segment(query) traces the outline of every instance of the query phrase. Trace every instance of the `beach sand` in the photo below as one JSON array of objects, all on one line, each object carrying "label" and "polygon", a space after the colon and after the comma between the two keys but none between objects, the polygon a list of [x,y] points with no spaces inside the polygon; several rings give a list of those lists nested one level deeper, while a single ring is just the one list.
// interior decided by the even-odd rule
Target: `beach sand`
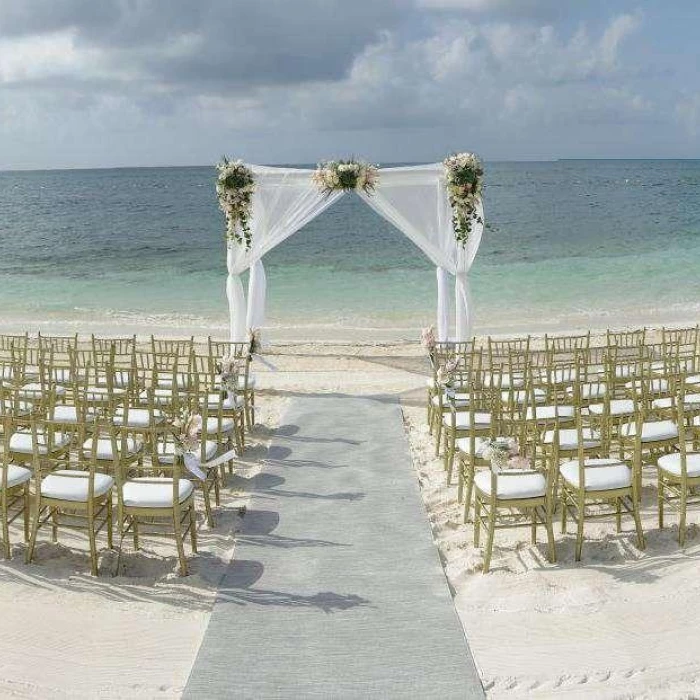
[{"label": "beach sand", "polygon": [[[287,400],[308,393],[397,396],[401,403],[414,465],[426,512],[462,624],[489,697],[692,697],[700,694],[700,664],[695,645],[700,614],[700,528],[692,524],[685,550],[678,550],[674,515],[663,532],[658,531],[651,469],[646,476],[643,502],[647,551],[637,551],[629,521],[618,536],[613,520],[587,524],[582,563],[574,563],[573,534],[562,536],[555,527],[559,563],[551,566],[544,557],[544,532],[536,546],[529,543],[529,530],[502,531],[497,534],[491,574],[481,575],[482,553],[472,546],[471,526],[463,524],[454,486],[447,487],[441,460],[436,459],[425,416],[426,358],[418,343],[371,345],[310,343],[267,347],[264,364],[256,361],[260,425],[236,477],[229,481],[213,532],[200,522],[200,556],[192,558],[192,576],[178,578],[173,542],[146,541],[144,552],[136,553],[126,540],[118,577],[116,555],[103,555],[100,578],[90,578],[86,542],[62,533],[57,547],[43,534],[35,565],[22,563],[23,545],[15,544],[13,561],[0,561],[0,599],[4,620],[0,644],[0,697],[178,697],[185,683],[204,633],[221,574],[235,552],[235,530],[240,521],[239,509],[247,503],[246,480],[261,468],[269,440]],[[700,523],[700,513],[690,511],[689,523]]]}]

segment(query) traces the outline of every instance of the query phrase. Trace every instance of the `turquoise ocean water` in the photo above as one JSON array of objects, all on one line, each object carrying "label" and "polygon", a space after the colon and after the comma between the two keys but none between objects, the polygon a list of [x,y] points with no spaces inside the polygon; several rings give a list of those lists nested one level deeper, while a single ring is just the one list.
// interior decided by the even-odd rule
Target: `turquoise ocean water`
[{"label": "turquoise ocean water", "polygon": [[[500,333],[698,321],[700,306],[700,161],[560,161],[537,163],[487,163],[485,204],[488,227],[471,275],[477,332]],[[209,167],[0,172],[0,327],[57,330],[65,327],[96,332],[225,333],[227,319],[223,223],[214,194],[214,169]],[[347,196],[265,258],[268,277],[268,336],[273,339],[414,338],[421,326],[434,322],[435,269],[417,248],[354,196]]]}]

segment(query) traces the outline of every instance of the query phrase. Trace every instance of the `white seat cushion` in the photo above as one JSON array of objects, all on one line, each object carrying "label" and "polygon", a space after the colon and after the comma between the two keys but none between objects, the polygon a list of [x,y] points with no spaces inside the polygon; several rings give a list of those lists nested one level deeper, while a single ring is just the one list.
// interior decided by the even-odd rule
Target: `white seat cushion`
[{"label": "white seat cushion", "polygon": [[[24,454],[32,454],[32,434],[28,431],[18,431],[11,436],[9,445],[11,451]],[[71,437],[67,434],[55,432],[53,438],[52,450],[55,451],[65,448],[70,443]],[[45,434],[38,434],[38,441],[39,444],[38,451],[40,455],[44,455],[48,454],[47,437]]]},{"label": "white seat cushion", "polygon": [[[244,405],[243,399],[238,396],[227,394],[222,403],[222,394],[218,393],[212,393],[208,395],[208,407],[211,409],[217,409],[221,402],[224,410],[229,410],[242,409]],[[437,406],[437,397],[433,397],[433,401]]]},{"label": "white seat cushion", "polygon": [[[456,428],[459,430],[463,430],[472,427],[470,412],[464,411],[456,413]],[[475,427],[486,427],[490,425],[491,421],[490,413],[474,412],[474,421]],[[451,428],[452,422],[452,415],[449,413],[444,415],[443,420],[444,425]]]},{"label": "white seat cushion", "polygon": [[[675,405],[675,401],[674,397],[666,397],[662,398],[656,399],[652,402],[653,407],[659,409],[667,409],[671,408]],[[694,407],[700,404],[700,393],[685,394],[684,405],[688,407]]]},{"label": "white seat cushion", "polygon": [[[651,442],[674,439],[678,436],[678,430],[676,424],[670,420],[664,420],[660,421],[650,421],[642,424],[642,429],[641,442]],[[636,436],[637,432],[635,423],[628,423],[620,427],[620,435],[627,438]]]},{"label": "white seat cushion", "polygon": [[[124,482],[122,489],[123,502],[125,506],[145,508],[168,508],[173,506],[173,480],[167,477],[141,477]],[[194,485],[190,480],[180,479],[178,484],[179,490],[179,503],[184,501],[193,493]]]},{"label": "white seat cushion", "polygon": [[[577,449],[578,445],[578,433],[576,429],[563,429],[559,431],[559,447],[563,450],[570,450]],[[599,433],[588,428],[584,428],[582,432],[584,449],[592,449],[600,446],[601,442]],[[555,430],[546,430],[544,437],[544,444],[553,444],[555,434]]]},{"label": "white seat cushion", "polygon": [[[175,444],[171,442],[167,442],[165,443],[159,443],[157,447],[158,458],[161,463],[166,464],[173,464],[176,451]],[[205,448],[206,449],[205,456],[206,461],[212,459],[218,450],[218,443],[214,441],[207,441]],[[196,456],[200,456],[198,452]]]},{"label": "white seat cushion", "polygon": [[73,405],[57,405],[54,409],[52,419],[58,422],[71,423],[77,423],[79,419],[77,407]]},{"label": "white seat cushion", "polygon": [[[43,396],[44,390],[41,383],[33,382],[22,386],[18,393],[22,396],[30,398]],[[66,389],[59,385],[53,385],[54,394],[58,397],[64,396],[66,393]]]},{"label": "white seat cushion", "polygon": [[[460,438],[455,441],[455,448],[457,451],[467,455],[471,454],[471,440],[468,438]],[[480,457],[480,450],[486,439],[477,437],[474,439],[475,454]]]},{"label": "white seat cushion", "polygon": [[[658,466],[665,471],[676,476],[681,476],[681,453],[672,453],[659,457],[657,462]],[[700,476],[700,453],[687,453],[686,458],[686,468],[688,477],[696,477]]]},{"label": "white seat cushion", "polygon": [[[207,419],[206,429],[207,433],[212,434],[219,431],[218,417],[211,417]],[[225,433],[232,432],[235,428],[234,420],[230,418],[223,418],[221,422],[221,427],[220,432]]]},{"label": "white seat cushion", "polygon": [[[504,500],[539,498],[544,497],[546,490],[546,480],[543,474],[533,471],[511,470],[504,470],[497,475],[496,482],[496,498]],[[481,470],[474,476],[474,483],[477,489],[483,493],[491,496],[491,470]]]},{"label": "white seat cushion", "polygon": [[687,377],[686,378],[685,383],[688,385],[695,385],[700,384],[700,374],[696,374],[698,375],[691,375]]},{"label": "white seat cushion", "polygon": [[[127,423],[127,427],[136,428],[147,428],[151,423],[151,415],[149,409],[144,409],[130,408],[128,412]],[[123,425],[124,421],[124,409],[118,408],[115,413],[113,421],[115,425]],[[154,423],[159,423],[163,421],[163,414],[156,409],[153,414]]]},{"label": "white seat cushion", "polygon": [[0,379],[9,380],[14,377],[14,368],[11,366],[3,366],[0,370]]},{"label": "white seat cushion", "polygon": [[[24,467],[13,464],[8,464],[7,483],[7,487],[11,488],[27,482],[31,477],[31,471]],[[0,489],[2,489],[2,479],[4,476],[4,469],[0,466]]]},{"label": "white seat cushion", "polygon": [[[588,383],[582,384],[580,389],[581,393],[581,398],[585,400],[590,399],[602,398],[607,392],[607,386],[602,383],[595,382],[593,383]],[[566,390],[567,395],[571,396],[575,395],[575,386],[568,386]]]},{"label": "white seat cushion", "polygon": [[[610,415],[614,416],[629,415],[633,415],[635,412],[635,405],[633,400],[625,399],[614,399],[610,401]],[[598,404],[590,404],[589,409],[590,413],[596,415],[603,415],[605,408],[605,404],[602,403]]]},{"label": "white seat cushion", "polygon": [[[612,458],[598,458],[596,459],[585,459],[584,464],[584,482],[586,491],[602,491],[631,487],[632,469],[624,463]],[[579,475],[579,460],[572,460],[564,463],[559,468],[562,476],[567,482],[576,488],[580,486]]]},{"label": "white seat cushion", "polygon": [[[41,493],[43,497],[76,502],[87,502],[89,489],[89,472],[74,470],[58,470],[46,475],[41,484]],[[96,472],[94,476],[94,497],[104,496],[112,488],[114,481],[111,476]]]},{"label": "white seat cushion", "polygon": [[[111,439],[107,438],[98,438],[96,449],[96,458],[100,460],[113,460],[114,458]],[[126,457],[135,456],[141,451],[143,444],[129,436],[126,441]],[[83,449],[87,452],[91,454],[93,446],[93,439],[89,438],[83,444]],[[121,440],[117,440],[117,449],[121,448]]]},{"label": "white seat cushion", "polygon": [[[175,380],[178,388],[187,388],[190,384],[190,377],[186,374],[181,373],[176,375]],[[173,385],[173,380],[172,376],[159,376],[157,382],[157,386],[163,388],[171,388]]]},{"label": "white seat cushion", "polygon": [[[456,392],[452,393],[444,392],[442,396],[442,403],[444,408],[449,410],[452,404],[457,408],[466,408],[469,404],[469,394],[462,392]],[[433,405],[437,407],[440,405],[440,396],[437,395],[432,398]]]},{"label": "white seat cushion", "polygon": [[526,410],[526,420],[532,420],[534,415],[536,420],[553,420],[557,419],[562,420],[573,419],[574,415],[574,407],[566,405],[554,406],[553,405],[542,406],[530,407]]}]

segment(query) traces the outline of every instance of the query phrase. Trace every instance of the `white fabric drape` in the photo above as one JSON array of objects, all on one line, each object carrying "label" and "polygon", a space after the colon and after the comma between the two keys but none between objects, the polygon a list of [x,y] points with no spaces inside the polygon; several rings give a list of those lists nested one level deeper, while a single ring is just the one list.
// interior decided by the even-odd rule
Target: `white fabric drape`
[{"label": "white fabric drape", "polygon": [[[437,322],[439,340],[446,340],[448,335],[446,317],[449,302],[444,288],[445,282],[441,268],[455,276],[455,293],[456,309],[455,340],[466,340],[472,333],[472,313],[469,301],[467,274],[477,253],[483,231],[483,224],[474,223],[466,247],[456,243],[452,222],[452,210],[447,196],[444,167],[441,163],[427,165],[380,169],[378,186],[373,194],[360,193],[361,197],[376,211],[401,231],[419,247],[438,268],[438,299]],[[479,203],[479,212],[483,221],[483,205]]]},{"label": "white fabric drape", "polygon": [[[358,193],[371,207],[401,231],[421,249],[437,267],[437,334],[440,341],[449,337],[449,300],[447,274],[455,275],[455,338],[460,341],[469,338],[472,331],[472,308],[469,295],[468,273],[479,247],[484,226],[475,222],[466,247],[456,242],[452,225],[452,212],[446,192],[444,165],[437,164],[381,169],[376,191],[370,195]],[[313,170],[252,166],[255,178],[251,223],[252,245],[248,252],[244,246],[229,243],[227,253],[227,295],[229,303],[231,340],[240,342],[246,340],[248,328],[257,328],[265,324],[266,277],[262,257],[334,203],[344,192],[323,195],[312,181]],[[240,274],[251,267],[247,308]],[[479,213],[483,221],[483,204],[479,202]]]},{"label": "white fabric drape", "polygon": [[247,322],[248,329],[257,329],[262,327],[265,322],[266,294],[266,272],[261,258],[254,262],[250,269],[248,289]]},{"label": "white fabric drape", "polygon": [[227,266],[228,270],[227,295],[229,302],[231,341],[242,342],[247,338],[246,324],[250,321],[257,327],[264,318],[265,276],[262,264],[254,273],[253,291],[251,303],[247,309],[240,275],[268,252],[317,216],[341,196],[343,192],[337,192],[327,196],[321,193],[312,181],[313,170],[252,166],[255,180],[250,226],[252,237],[251,249],[246,251],[245,246],[232,243],[228,243]]}]

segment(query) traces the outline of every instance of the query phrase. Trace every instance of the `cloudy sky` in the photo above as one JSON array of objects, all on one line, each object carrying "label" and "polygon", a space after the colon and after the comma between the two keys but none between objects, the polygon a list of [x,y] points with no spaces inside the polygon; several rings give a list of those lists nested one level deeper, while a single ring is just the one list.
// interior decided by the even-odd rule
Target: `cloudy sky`
[{"label": "cloudy sky", "polygon": [[564,157],[700,157],[699,1],[693,0],[305,0],[0,0],[0,169],[142,165],[208,164],[224,153],[260,163],[300,163],[353,153],[378,162],[435,160],[455,149],[475,150],[487,159],[548,159]]}]

